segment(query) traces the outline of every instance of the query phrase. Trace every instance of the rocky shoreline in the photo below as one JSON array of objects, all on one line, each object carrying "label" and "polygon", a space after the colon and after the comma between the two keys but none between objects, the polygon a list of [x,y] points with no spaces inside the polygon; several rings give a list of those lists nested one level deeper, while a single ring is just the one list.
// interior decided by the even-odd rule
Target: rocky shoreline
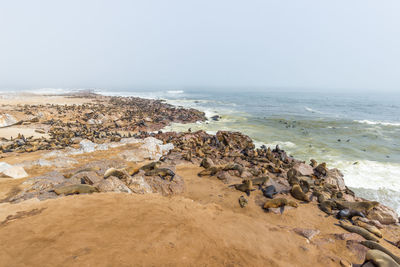
[{"label": "rocky shoreline", "polygon": [[[32,128],[39,136],[25,136],[21,134],[12,138],[4,138],[0,141],[1,177],[20,178],[3,192],[1,202],[15,204],[34,199],[45,200],[62,198],[69,195],[97,194],[110,192],[143,195],[156,193],[166,197],[182,196],[188,191],[186,177],[178,173],[180,166],[197,166],[196,175],[201,182],[216,181],[231,195],[240,193],[233,205],[241,209],[255,208],[261,216],[267,217],[271,214],[282,216],[297,209],[315,206],[319,208],[317,216],[322,216],[322,221],[336,220],[337,228],[349,233],[340,237],[346,241],[346,248],[357,257],[343,257],[339,254],[332,260],[333,266],[351,266],[350,262],[357,263],[364,262],[362,266],[398,266],[400,262],[399,254],[400,242],[398,238],[400,232],[398,216],[394,210],[379,203],[357,197],[345,184],[340,170],[328,168],[325,163],[313,161],[306,163],[295,159],[277,146],[273,148],[265,147],[257,148],[249,137],[238,132],[220,131],[213,135],[203,131],[178,133],[160,131],[171,122],[187,123],[206,120],[205,114],[197,110],[178,108],[160,101],[137,98],[111,97],[88,94],[65,96],[71,98],[83,98],[87,103],[76,105],[17,105],[3,106],[1,110],[5,119],[2,127]],[[320,229],[310,229],[295,226],[292,232],[303,237],[309,242],[320,233]],[[10,214],[1,224],[6,225],[19,218],[17,214]]]}]

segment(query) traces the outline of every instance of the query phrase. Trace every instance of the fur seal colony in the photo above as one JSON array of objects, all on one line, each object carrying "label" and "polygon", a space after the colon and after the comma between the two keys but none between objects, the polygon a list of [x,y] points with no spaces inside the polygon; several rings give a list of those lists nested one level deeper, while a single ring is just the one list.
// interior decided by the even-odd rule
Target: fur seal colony
[{"label": "fur seal colony", "polygon": [[[16,190],[1,201],[15,203],[32,198],[41,200],[61,197],[74,194],[94,194],[98,192],[111,192],[143,194],[148,193],[159,193],[165,196],[180,194],[185,190],[184,177],[180,177],[175,170],[175,165],[187,163],[196,165],[203,170],[198,172],[198,179],[222,181],[230,194],[238,194],[234,205],[244,211],[254,207],[261,210],[269,211],[277,208],[281,209],[281,215],[270,216],[289,216],[291,211],[283,212],[286,206],[300,209],[306,205],[312,205],[319,208],[325,216],[339,219],[338,229],[354,233],[367,240],[359,243],[371,250],[367,253],[366,262],[377,265],[382,258],[389,263],[391,258],[397,265],[399,258],[383,246],[386,242],[382,224],[397,227],[398,216],[388,220],[391,209],[375,201],[369,201],[358,197],[344,184],[343,175],[338,169],[329,169],[326,163],[319,163],[314,159],[308,164],[292,157],[278,146],[272,149],[265,146],[256,148],[251,138],[239,132],[219,131],[215,134],[209,134],[204,131],[170,132],[158,131],[172,122],[186,123],[206,120],[204,113],[193,109],[178,108],[167,104],[162,101],[137,98],[107,97],[89,94],[85,96],[93,102],[81,105],[27,105],[17,106],[12,112],[22,119],[21,125],[37,128],[38,132],[48,135],[37,138],[20,135],[0,141],[0,157],[12,157],[20,153],[29,153],[41,150],[59,150],[69,147],[77,147],[82,140],[89,140],[98,144],[117,142],[128,137],[143,139],[149,137],[157,138],[164,144],[173,144],[173,149],[158,159],[136,168],[131,168],[124,162],[92,162],[72,171],[51,172],[43,176],[29,178],[22,189]],[[255,194],[259,197],[258,205],[254,199]],[[348,220],[352,224],[343,224],[343,220]],[[247,194],[248,198],[243,197],[243,193]]]}]

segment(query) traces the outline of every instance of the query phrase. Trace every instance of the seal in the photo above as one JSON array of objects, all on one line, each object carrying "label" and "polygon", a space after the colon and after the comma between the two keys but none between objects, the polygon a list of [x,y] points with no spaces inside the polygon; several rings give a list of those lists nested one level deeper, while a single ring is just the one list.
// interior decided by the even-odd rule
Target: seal
[{"label": "seal", "polygon": [[268,181],[269,177],[265,176],[263,177],[255,178],[251,180],[254,186],[255,185],[261,186],[263,185]]},{"label": "seal", "polygon": [[378,243],[371,241],[365,240],[367,241],[361,241],[360,243],[370,249],[379,250],[390,256],[391,258],[399,264],[400,264],[400,257],[398,257],[391,252],[387,249],[382,246]]},{"label": "seal", "polygon": [[244,196],[240,196],[239,199],[239,204],[241,208],[243,208],[247,206],[248,202],[248,201]]},{"label": "seal", "polygon": [[150,170],[146,172],[145,173],[146,176],[158,176],[165,180],[166,180],[166,177],[169,177],[169,181],[172,181],[175,176],[175,173],[171,170],[167,168],[159,168],[151,170]]},{"label": "seal", "polygon": [[248,197],[249,195],[250,197],[250,192],[253,191],[255,191],[255,189],[253,189],[253,185],[251,180],[249,180],[247,179],[242,181],[242,184],[237,184],[231,185],[235,187],[235,189],[246,193]]},{"label": "seal", "polygon": [[76,175],[77,174],[84,172],[97,171],[101,169],[98,167],[87,167],[89,168],[84,168],[75,172],[71,173],[63,174],[64,178],[68,179]]},{"label": "seal", "polygon": [[203,176],[212,176],[216,174],[220,169],[217,167],[211,167],[209,168],[204,170],[198,173],[198,176],[202,177]]},{"label": "seal", "polygon": [[375,201],[362,201],[358,202],[342,201],[336,200],[337,207],[339,210],[346,209],[350,209],[359,211],[365,214],[366,214],[373,208],[379,204],[379,202]]},{"label": "seal", "polygon": [[264,209],[275,208],[281,208],[281,213],[283,213],[285,206],[291,206],[297,208],[298,206],[298,204],[294,201],[289,200],[285,198],[276,198],[274,199],[268,200],[264,203],[263,207]]},{"label": "seal", "polygon": [[301,185],[296,184],[292,186],[292,188],[290,192],[293,197],[299,200],[303,201],[310,202],[310,201],[308,197],[302,190],[300,186]]},{"label": "seal", "polygon": [[109,168],[109,170],[108,168],[104,174],[104,177],[105,179],[111,176],[114,176],[122,180],[125,180],[130,177],[128,173],[127,173],[125,169],[123,169]]},{"label": "seal", "polygon": [[276,190],[275,186],[271,185],[269,187],[268,185],[265,189],[261,188],[262,191],[264,196],[268,198],[272,199],[274,195],[278,193]]},{"label": "seal", "polygon": [[337,213],[336,218],[340,220],[347,219],[352,222],[352,218],[355,216],[357,216],[365,218],[365,216],[362,212],[355,210],[348,209],[344,209],[342,210],[341,210]]},{"label": "seal", "polygon": [[368,262],[372,262],[374,266],[383,267],[399,267],[400,265],[395,262],[390,256],[380,250],[372,249],[368,251],[366,255],[364,264],[363,265]]},{"label": "seal", "polygon": [[321,210],[329,215],[333,214],[332,213],[332,209],[336,209],[336,202],[335,202],[331,200],[326,200],[319,204],[319,206]]},{"label": "seal", "polygon": [[344,224],[340,221],[339,222],[339,226],[346,230],[350,232],[356,233],[360,235],[366,239],[369,240],[377,242],[379,242],[379,240],[373,235],[368,231],[363,228],[356,226],[355,226]]},{"label": "seal", "polygon": [[161,162],[157,161],[153,162],[152,162],[141,167],[140,169],[145,171],[152,170],[158,168],[161,164]]},{"label": "seal", "polygon": [[377,237],[382,238],[383,235],[382,234],[380,230],[376,227],[372,225],[366,223],[359,220],[358,220],[354,222],[354,225],[361,227],[376,235]]},{"label": "seal", "polygon": [[325,201],[326,200],[324,195],[318,190],[314,190],[311,197],[312,199],[314,196],[318,198],[317,199],[318,203],[321,203]]},{"label": "seal", "polygon": [[81,194],[98,192],[97,188],[90,185],[82,184],[77,184],[73,185],[70,185],[64,186],[54,189],[54,192],[58,195],[62,195]]}]

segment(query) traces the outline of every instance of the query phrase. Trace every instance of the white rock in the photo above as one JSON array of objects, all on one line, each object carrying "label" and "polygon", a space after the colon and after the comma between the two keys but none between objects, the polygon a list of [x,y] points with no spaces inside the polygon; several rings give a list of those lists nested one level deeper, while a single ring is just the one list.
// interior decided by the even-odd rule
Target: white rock
[{"label": "white rock", "polygon": [[148,158],[152,160],[159,160],[160,157],[167,153],[172,149],[174,148],[173,144],[169,143],[167,144],[163,144],[163,142],[153,137],[148,137],[144,139],[144,143],[140,148],[144,150],[148,155]]},{"label": "white rock", "polygon": [[0,173],[6,170],[7,169],[11,168],[13,166],[9,164],[4,162],[0,162]]},{"label": "white rock", "polygon": [[0,173],[0,176],[4,177],[17,179],[22,178],[24,178],[28,176],[28,175],[25,171],[23,167],[19,166],[10,166],[12,167],[8,168]]},{"label": "white rock", "polygon": [[12,116],[8,114],[0,114],[0,127],[5,127],[13,125],[17,123],[18,121]]}]

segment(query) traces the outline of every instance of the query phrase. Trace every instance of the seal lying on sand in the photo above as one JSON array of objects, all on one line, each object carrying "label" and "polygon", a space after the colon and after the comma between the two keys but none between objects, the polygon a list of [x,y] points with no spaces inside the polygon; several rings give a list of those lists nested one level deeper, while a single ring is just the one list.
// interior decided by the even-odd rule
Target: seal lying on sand
[{"label": "seal lying on sand", "polygon": [[230,186],[232,186],[236,189],[240,191],[244,192],[248,195],[246,196],[250,196],[250,192],[256,190],[253,187],[252,181],[245,179],[247,180],[243,180],[242,184],[235,184]]},{"label": "seal lying on sand", "polygon": [[371,241],[365,240],[367,241],[361,241],[361,244],[369,248],[369,249],[378,250],[382,251],[383,252],[393,258],[393,260],[400,264],[400,258],[395,255],[392,253],[387,249],[382,246],[378,243]]},{"label": "seal lying on sand", "polygon": [[395,262],[390,256],[383,252],[379,250],[378,250],[373,249],[368,251],[365,258],[365,262],[360,266],[368,266],[367,263],[370,262],[375,266],[380,267],[399,267],[400,265]]},{"label": "seal lying on sand", "polygon": [[264,203],[263,207],[264,209],[275,208],[281,208],[281,213],[283,213],[285,206],[291,206],[297,208],[298,206],[298,205],[295,201],[289,200],[285,198],[276,198],[274,199],[268,200]]},{"label": "seal lying on sand", "polygon": [[90,185],[82,184],[77,184],[73,185],[70,185],[64,186],[54,189],[54,192],[58,195],[64,194],[65,195],[78,194],[82,194],[89,193],[98,192],[97,188],[94,187]]},{"label": "seal lying on sand", "polygon": [[340,226],[344,229],[350,232],[356,233],[360,235],[366,239],[369,240],[377,242],[379,242],[379,240],[373,235],[368,231],[363,228],[356,226],[355,226],[344,224],[340,221],[339,222],[339,226]]},{"label": "seal lying on sand", "polygon": [[275,186],[271,185],[269,186],[264,189],[263,188],[261,189],[263,193],[264,196],[268,198],[272,199],[274,195],[278,193],[276,190]]}]

